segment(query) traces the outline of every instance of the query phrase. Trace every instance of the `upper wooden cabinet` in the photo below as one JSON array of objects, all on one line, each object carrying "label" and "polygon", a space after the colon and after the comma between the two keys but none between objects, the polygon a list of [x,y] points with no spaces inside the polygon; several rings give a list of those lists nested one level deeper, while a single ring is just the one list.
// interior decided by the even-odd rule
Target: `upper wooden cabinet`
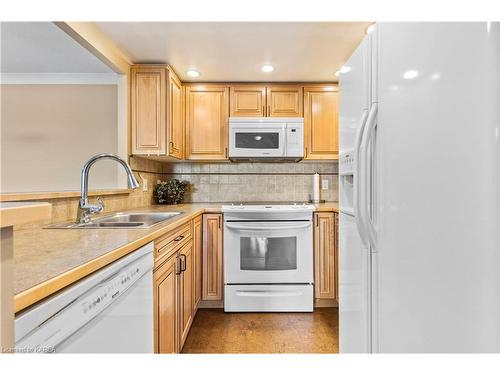
[{"label": "upper wooden cabinet", "polygon": [[267,87],[267,93],[266,97],[267,103],[267,117],[302,117],[303,112],[302,97],[302,86],[285,85],[283,86],[271,86]]},{"label": "upper wooden cabinet", "polygon": [[183,105],[182,84],[170,67],[165,65],[138,65],[131,68],[131,83],[130,97],[131,103],[130,108],[131,119],[132,155],[155,155],[170,156],[182,160],[184,145],[184,124]]},{"label": "upper wooden cabinet", "polygon": [[178,159],[182,159],[184,155],[184,111],[183,88],[181,83],[177,76],[169,69],[168,79],[167,108],[168,119],[167,123],[168,155]]},{"label": "upper wooden cabinet", "polygon": [[338,87],[330,85],[326,86],[304,87],[304,140],[305,150],[304,159],[314,160],[333,159],[338,159],[339,150],[338,103]]},{"label": "upper wooden cabinet", "polygon": [[185,87],[186,123],[186,158],[192,160],[228,160],[228,121],[229,99],[229,90],[228,86],[202,84],[204,85],[189,85]]},{"label": "upper wooden cabinet", "polygon": [[248,85],[244,86],[230,86],[230,116],[235,117],[265,117],[266,113],[266,88],[262,86],[251,86]]},{"label": "upper wooden cabinet", "polygon": [[166,69],[159,67],[132,67],[131,72],[131,100],[132,154],[164,154],[166,149],[165,144],[166,119],[165,115],[166,111],[165,103],[166,99]]},{"label": "upper wooden cabinet", "polygon": [[236,85],[230,87],[230,117],[302,117],[302,99],[302,87],[295,85],[273,85],[269,86],[261,85]]}]

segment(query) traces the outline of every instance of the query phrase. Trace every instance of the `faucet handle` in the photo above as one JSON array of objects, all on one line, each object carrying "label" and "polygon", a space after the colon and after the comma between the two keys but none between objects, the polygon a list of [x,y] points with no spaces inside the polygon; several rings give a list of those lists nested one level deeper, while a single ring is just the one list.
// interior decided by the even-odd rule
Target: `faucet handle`
[{"label": "faucet handle", "polygon": [[100,205],[100,210],[102,211],[104,209],[105,205],[102,197],[98,197],[97,200],[99,207]]}]

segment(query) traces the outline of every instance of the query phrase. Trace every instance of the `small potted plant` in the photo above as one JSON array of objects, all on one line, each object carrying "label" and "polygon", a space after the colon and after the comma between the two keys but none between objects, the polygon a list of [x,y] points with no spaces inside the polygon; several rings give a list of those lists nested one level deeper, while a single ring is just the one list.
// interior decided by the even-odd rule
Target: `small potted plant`
[{"label": "small potted plant", "polygon": [[154,191],[153,196],[157,204],[170,204],[170,205],[182,203],[186,191],[189,185],[189,181],[180,181],[177,179],[172,179],[168,181],[163,181],[156,185]]}]

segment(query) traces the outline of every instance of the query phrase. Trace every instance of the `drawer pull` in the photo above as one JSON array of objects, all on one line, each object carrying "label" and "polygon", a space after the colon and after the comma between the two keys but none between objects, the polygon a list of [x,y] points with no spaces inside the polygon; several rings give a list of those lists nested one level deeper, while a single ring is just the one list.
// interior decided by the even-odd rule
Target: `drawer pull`
[{"label": "drawer pull", "polygon": [[173,240],[177,242],[182,240],[183,238],[184,240],[184,235],[180,235]]}]

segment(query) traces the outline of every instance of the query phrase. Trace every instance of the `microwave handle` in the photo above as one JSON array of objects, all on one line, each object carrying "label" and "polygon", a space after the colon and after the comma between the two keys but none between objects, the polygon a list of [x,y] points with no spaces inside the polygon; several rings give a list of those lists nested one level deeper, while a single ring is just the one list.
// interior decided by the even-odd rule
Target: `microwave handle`
[{"label": "microwave handle", "polygon": [[311,226],[311,222],[306,222],[308,223],[298,225],[282,226],[271,226],[259,227],[243,225],[237,225],[230,223],[226,222],[225,227],[226,228],[230,229],[243,230],[263,230],[267,231],[272,230],[280,230],[287,229],[285,230],[294,229],[302,229],[307,228]]}]

